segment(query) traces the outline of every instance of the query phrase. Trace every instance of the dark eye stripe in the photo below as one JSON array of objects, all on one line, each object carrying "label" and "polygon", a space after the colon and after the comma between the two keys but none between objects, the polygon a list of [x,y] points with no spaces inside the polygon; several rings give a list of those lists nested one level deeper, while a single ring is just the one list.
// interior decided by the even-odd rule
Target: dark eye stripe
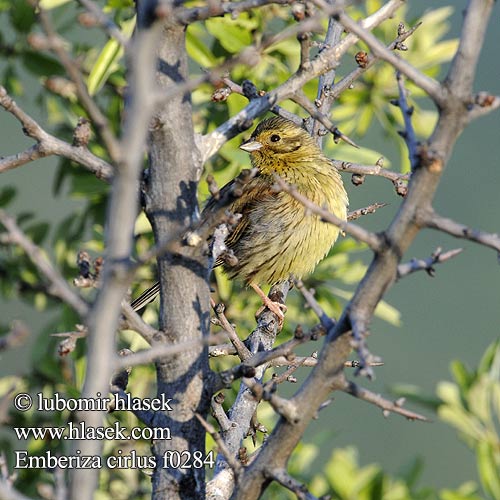
[{"label": "dark eye stripe", "polygon": [[281,139],[279,135],[275,134],[273,134],[270,138],[271,142],[277,142],[281,140],[279,139]]}]

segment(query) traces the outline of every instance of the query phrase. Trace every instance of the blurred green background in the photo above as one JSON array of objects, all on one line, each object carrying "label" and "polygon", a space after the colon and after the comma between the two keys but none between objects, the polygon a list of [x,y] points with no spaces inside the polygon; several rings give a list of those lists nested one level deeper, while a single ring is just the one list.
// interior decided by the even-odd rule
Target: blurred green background
[{"label": "blurred green background", "polygon": [[[452,360],[459,359],[474,367],[488,345],[500,336],[500,267],[493,251],[465,241],[459,241],[437,232],[425,231],[420,233],[404,260],[427,257],[439,246],[448,249],[462,247],[465,251],[450,262],[437,266],[434,279],[421,272],[404,278],[391,289],[385,299],[402,313],[402,325],[398,328],[376,318],[368,343],[371,351],[383,358],[385,366],[376,370],[376,381],[357,380],[373,391],[389,394],[394,387],[402,384],[419,387],[425,394],[434,394],[437,383],[450,378],[449,365]],[[323,445],[327,439],[334,448],[353,444],[358,448],[361,465],[377,461],[388,473],[396,473],[407,467],[415,457],[424,459],[425,467],[421,482],[436,487],[456,487],[465,480],[477,478],[474,456],[456,436],[454,431],[437,420],[427,424],[408,422],[394,414],[385,420],[379,410],[343,394],[335,394],[334,402],[309,428],[304,441]],[[499,176],[500,115],[497,111],[471,124],[459,139],[442,179],[434,205],[437,212],[473,227],[492,232],[499,231],[500,219]],[[11,215],[33,210],[41,220],[61,221],[67,212],[85,207],[85,200],[69,197],[67,187],[56,197],[53,188],[57,157],[37,161],[1,175],[1,186],[17,186],[18,196],[9,208]],[[31,307],[17,300],[0,303],[0,316],[4,325],[21,318],[35,334],[25,346],[0,356],[0,376],[24,373],[28,370],[36,335],[49,323],[53,315],[49,312],[34,312]],[[389,181],[369,177],[361,187],[353,187],[349,174],[344,176],[353,209],[377,201],[389,202],[389,206],[358,222],[373,231],[385,228],[397,210],[400,202]],[[500,95],[500,66],[497,53],[500,42],[497,7],[489,27],[477,74],[475,90]],[[6,112],[0,110],[0,155],[13,154],[31,145],[32,141],[24,137],[16,120]],[[373,130],[360,140],[362,145],[380,152],[391,161],[395,170],[399,162],[399,151],[381,130]],[[38,91],[38,83],[25,72],[26,95],[18,101],[32,116],[43,124],[45,118],[29,95]],[[410,13],[419,17],[428,8],[448,5],[452,2],[420,1],[410,3]],[[449,37],[458,37],[464,2],[455,2]],[[75,27],[82,39],[89,35],[80,27]],[[369,252],[363,252],[362,258],[369,263]]]}]

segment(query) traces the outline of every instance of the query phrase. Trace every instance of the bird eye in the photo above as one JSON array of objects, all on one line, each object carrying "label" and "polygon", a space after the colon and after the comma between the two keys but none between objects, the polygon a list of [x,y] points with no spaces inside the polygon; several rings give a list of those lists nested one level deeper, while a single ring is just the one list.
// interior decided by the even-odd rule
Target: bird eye
[{"label": "bird eye", "polygon": [[280,141],[281,137],[279,135],[275,134],[273,134],[270,138],[271,142],[276,142]]}]

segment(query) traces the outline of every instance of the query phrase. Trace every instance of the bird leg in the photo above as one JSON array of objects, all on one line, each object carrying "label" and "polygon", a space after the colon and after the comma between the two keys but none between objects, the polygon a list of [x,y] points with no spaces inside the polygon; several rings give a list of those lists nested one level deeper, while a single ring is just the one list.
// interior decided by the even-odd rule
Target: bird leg
[{"label": "bird leg", "polygon": [[271,300],[262,290],[257,284],[251,283],[249,284],[258,295],[261,299],[263,304],[256,313],[256,318],[262,313],[265,308],[269,309],[272,312],[278,317],[278,321],[279,329],[281,330],[284,320],[284,314],[287,310],[287,307],[282,303]]}]

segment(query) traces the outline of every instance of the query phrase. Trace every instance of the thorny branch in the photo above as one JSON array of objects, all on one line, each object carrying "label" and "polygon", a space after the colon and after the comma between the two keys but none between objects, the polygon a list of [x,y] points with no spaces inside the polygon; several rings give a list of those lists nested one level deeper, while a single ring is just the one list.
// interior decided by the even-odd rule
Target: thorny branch
[{"label": "thorny branch", "polygon": [[110,164],[93,154],[85,147],[71,145],[47,133],[35,120],[22,110],[8,94],[4,87],[0,85],[0,106],[10,113],[21,123],[24,133],[36,140],[37,144],[18,154],[0,158],[0,173],[18,167],[36,159],[54,155],[62,156],[79,164],[91,171],[98,178],[109,182],[113,175],[113,168]]},{"label": "thorny branch", "polygon": [[[260,318],[258,332],[251,335],[244,345],[221,311],[216,311],[218,323],[224,328],[232,343],[231,348],[217,345],[217,349],[238,354],[244,363],[220,376],[222,383],[237,376],[247,377],[257,367],[255,378],[247,381],[252,394],[243,385],[228,417],[220,404],[212,400],[212,407],[223,432],[223,440],[205,419],[197,415],[204,426],[213,436],[232,471],[240,476],[246,487],[235,490],[235,498],[256,498],[271,478],[286,486],[300,498],[314,498],[296,481],[287,475],[285,468],[291,452],[332,388],[341,390],[374,404],[388,412],[395,412],[410,419],[425,420],[422,416],[402,408],[402,401],[390,402],[344,379],[342,371],[354,341],[361,358],[356,366],[367,372],[370,365],[377,365],[364,343],[375,306],[397,278],[421,269],[432,275],[433,265],[456,256],[459,250],[442,253],[439,248],[429,259],[400,264],[401,257],[422,226],[432,228],[500,250],[500,238],[496,235],[474,230],[433,213],[431,203],[441,174],[454,142],[468,121],[479,114],[478,107],[492,109],[499,105],[499,99],[492,96],[484,107],[471,93],[474,71],[491,6],[483,0],[471,0],[465,19],[461,44],[444,85],[424,75],[390,51],[398,46],[384,47],[368,30],[390,16],[403,2],[392,0],[360,25],[347,16],[341,9],[321,0],[314,0],[322,14],[335,15],[329,22],[333,32],[337,19],[351,33],[340,41],[331,34],[334,46],[326,45],[315,60],[308,61],[309,53],[305,42],[300,70],[286,82],[267,94],[252,100],[245,109],[216,130],[201,139],[204,159],[215,153],[226,140],[248,125],[249,121],[282,100],[297,94],[304,83],[321,74],[332,75],[342,55],[360,38],[374,51],[365,64],[331,89],[335,94],[377,59],[386,60],[430,95],[439,107],[440,120],[428,143],[418,150],[411,127],[411,109],[406,104],[404,88],[400,79],[400,97],[398,104],[403,112],[413,170],[408,193],[396,218],[383,235],[372,233],[356,225],[342,221],[300,195],[295,189],[277,177],[278,188],[290,193],[311,211],[368,245],[377,254],[353,298],[338,321],[328,318],[309,291],[299,283],[298,288],[321,320],[324,329],[308,336],[298,332],[292,340],[272,349],[277,331],[265,314]],[[48,154],[58,154],[79,162],[101,177],[109,179],[113,173],[111,166],[79,147],[71,146],[47,134],[8,97],[4,89],[0,88],[0,104],[20,121],[37,144],[23,152],[0,160],[0,172]],[[228,423],[233,416],[251,416],[256,407],[255,397],[268,399],[282,417],[266,445],[245,469],[235,460],[235,451],[248,429],[250,418],[237,421],[243,426],[236,433]],[[120,143],[114,138],[105,118],[87,93],[81,74],[55,32],[46,12],[42,10],[40,17],[52,49],[56,52],[77,87],[80,99],[96,125],[113,161],[121,167]],[[71,304],[82,315],[87,312],[87,306],[40,256],[37,248],[28,242],[10,217],[0,211],[0,218],[13,241],[19,244],[53,285],[54,294]],[[294,368],[308,364],[314,367],[302,389],[291,400],[284,399],[269,390],[273,386],[260,383],[266,366],[278,360]],[[266,0],[245,0],[241,2],[209,2],[206,7],[172,10],[176,22],[187,23],[228,12],[235,13],[270,3]],[[122,359],[115,357],[113,367],[123,368],[180,352],[203,343],[220,342],[218,338],[159,346]],[[398,194],[406,195],[409,176],[384,170],[380,166],[360,166],[339,162],[336,167],[360,175],[381,175],[394,183]],[[250,59],[259,51],[284,38],[313,29],[320,16],[314,16],[234,59],[230,64]],[[297,358],[292,350],[295,346],[319,334],[328,333],[327,341],[319,357]],[[128,322],[150,342],[157,333],[125,304],[123,310]],[[201,81],[212,79],[224,66],[199,79],[175,86],[160,98],[191,89]],[[330,130],[333,125],[327,118],[328,106],[322,105],[316,119]],[[169,5],[162,3],[157,14],[167,17]],[[166,247],[154,247],[147,258],[160,254]],[[414,29],[398,34],[400,45]],[[318,91],[324,103],[330,100],[323,95],[328,82]],[[217,475],[222,476],[227,472],[220,460]],[[456,106],[456,101],[475,104],[468,111],[466,106]],[[235,484],[227,475],[222,478],[229,481],[229,496]],[[129,164],[131,178],[136,169]],[[91,2],[80,0],[88,8]],[[199,241],[207,235],[195,235]],[[123,248],[128,245],[118,238]],[[105,18],[100,19],[112,29]],[[120,248],[114,243],[114,253]]]},{"label": "thorny branch", "polygon": [[346,381],[344,386],[341,390],[357,398],[377,406],[383,410],[384,416],[388,416],[391,412],[399,414],[410,420],[428,421],[427,418],[419,414],[403,408],[404,398],[402,398],[394,402],[389,401],[381,396],[370,391],[350,381]]},{"label": "thorny branch", "polygon": [[0,223],[6,228],[8,235],[9,243],[19,245],[25,252],[33,263],[50,284],[47,290],[49,294],[60,299],[72,307],[81,317],[85,317],[89,309],[87,303],[69,287],[66,281],[48,259],[43,252],[21,229],[17,224],[15,220],[4,211],[0,209]]},{"label": "thorny branch", "polygon": [[[310,64],[308,70],[296,73],[281,85],[259,98],[251,101],[245,108],[216,129],[203,137],[200,148],[204,162],[217,152],[224,143],[242,130],[247,123],[271,108],[275,104],[294,95],[305,83],[318,76],[337,67],[340,62],[340,59],[357,40],[356,36],[349,34],[333,47],[327,48],[319,54]],[[362,23],[366,29],[371,29],[390,17],[404,3],[400,0],[390,0],[378,11],[364,19]],[[329,13],[330,7],[325,7],[323,13]]]},{"label": "thorny branch", "polygon": [[461,253],[464,250],[460,248],[448,251],[443,253],[441,247],[438,247],[432,254],[431,256],[426,259],[413,259],[409,262],[404,264],[400,264],[397,269],[397,280],[412,273],[423,269],[429,276],[433,277],[435,273],[434,265],[440,263],[447,261]]},{"label": "thorny branch", "polygon": [[114,164],[120,167],[122,159],[120,145],[111,128],[108,119],[103,113],[89,94],[84,80],[80,70],[77,64],[66,50],[64,42],[56,32],[50,17],[46,10],[42,8],[38,4],[38,13],[41,25],[47,37],[47,41],[51,50],[55,53],[71,79],[75,85],[79,99],[99,133]]},{"label": "thorny branch", "polygon": [[[455,105],[457,97],[464,100],[470,97],[474,72],[487,21],[491,13],[492,3],[481,0],[472,0],[466,12],[461,41],[462,50],[458,50],[446,82],[446,89],[438,82],[424,76],[402,61],[343,13],[339,15],[340,22],[350,31],[362,38],[379,57],[388,61],[419,86],[429,93],[438,105],[440,116],[437,126],[425,147],[419,151],[419,162],[410,182],[408,193],[396,217],[383,236],[386,246],[379,248],[364,278],[359,285],[352,299],[335,325],[328,332],[327,343],[309,377],[291,401],[302,409],[301,419],[294,423],[281,419],[256,458],[240,479],[245,482],[245,491],[237,490],[234,495],[236,499],[256,499],[264,489],[272,462],[274,468],[285,467],[291,452],[317,409],[334,386],[342,388],[342,367],[351,348],[351,332],[355,331],[358,343],[366,336],[375,307],[395,280],[400,259],[423,225],[416,222],[417,210],[430,208],[444,165],[457,138],[467,123],[467,107]],[[454,224],[448,224],[449,230],[464,236],[463,229]],[[491,238],[479,238],[492,244]],[[435,218],[434,225],[440,224]]]}]

